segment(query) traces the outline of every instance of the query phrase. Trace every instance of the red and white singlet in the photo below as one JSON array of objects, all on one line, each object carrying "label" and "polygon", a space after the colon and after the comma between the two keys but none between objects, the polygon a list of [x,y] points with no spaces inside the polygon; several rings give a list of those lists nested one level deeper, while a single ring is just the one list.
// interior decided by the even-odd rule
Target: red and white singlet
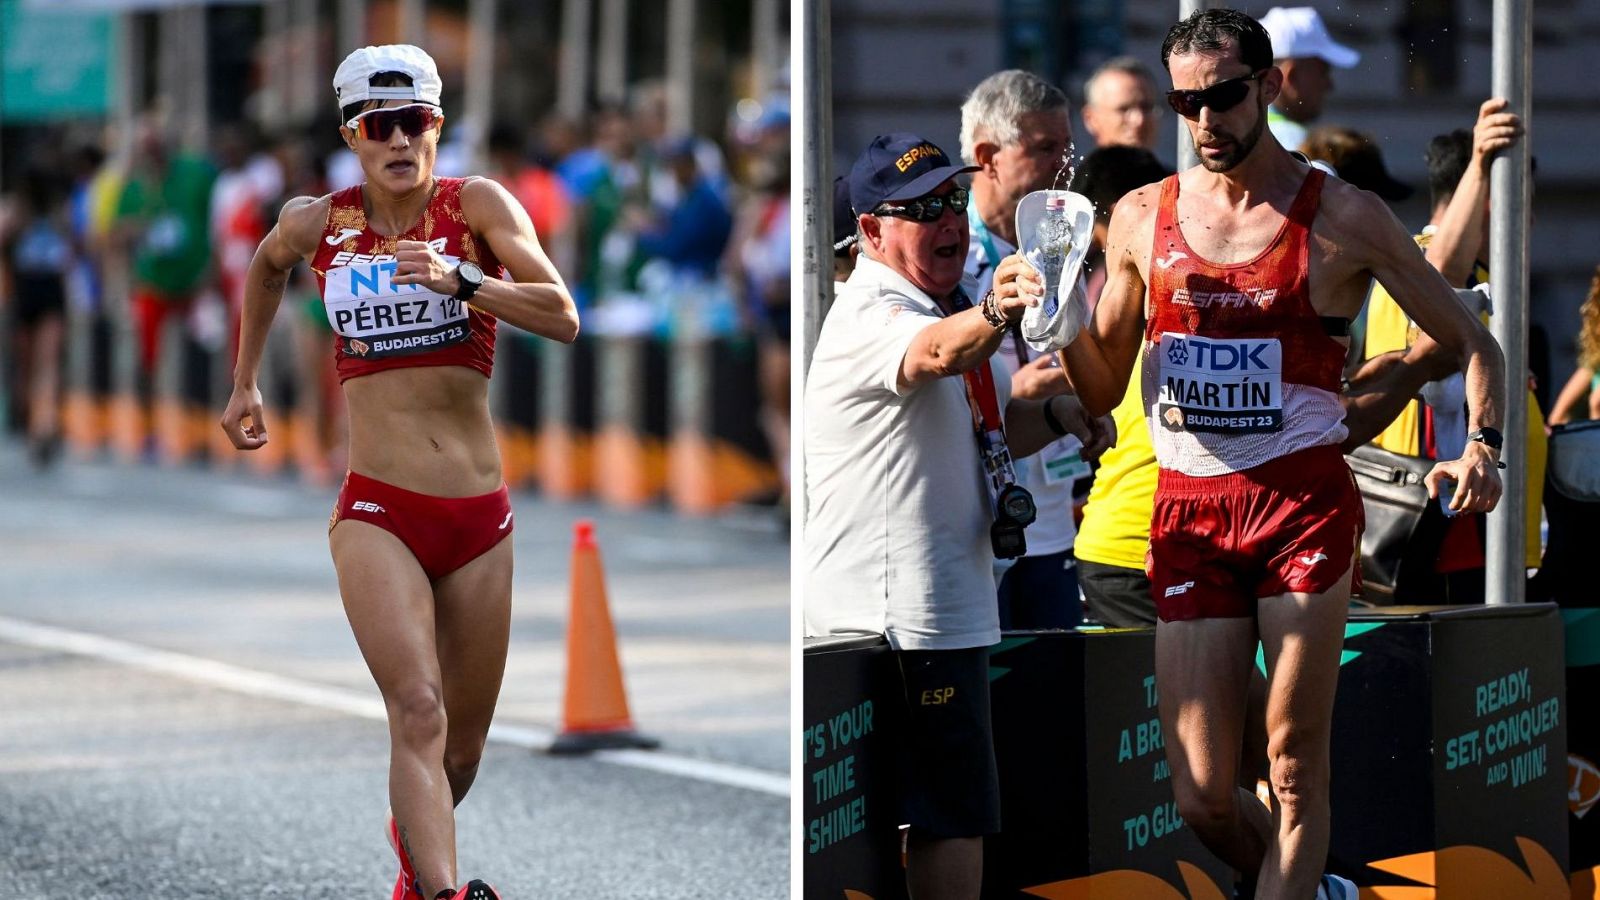
[{"label": "red and white singlet", "polygon": [[493,253],[470,232],[461,209],[460,192],[467,179],[437,177],[435,191],[417,225],[399,236],[382,236],[368,229],[360,184],[334,193],[321,240],[311,264],[336,339],[336,360],[340,382],[392,368],[464,365],[489,376],[492,370],[497,319],[451,296],[439,295],[418,284],[393,285],[395,247],[399,240],[425,241],[452,266],[464,260],[476,262],[489,277],[504,277],[503,267]]},{"label": "red and white singlet", "polygon": [[1247,469],[1302,449],[1342,442],[1347,433],[1338,396],[1346,348],[1328,335],[1311,303],[1308,273],[1309,234],[1318,209],[1324,174],[1314,169],[1306,177],[1276,237],[1254,260],[1224,266],[1203,259],[1188,245],[1177,222],[1178,176],[1162,181],[1150,267],[1150,311],[1146,327],[1143,364],[1144,399],[1159,467],[1193,476],[1213,476]]}]

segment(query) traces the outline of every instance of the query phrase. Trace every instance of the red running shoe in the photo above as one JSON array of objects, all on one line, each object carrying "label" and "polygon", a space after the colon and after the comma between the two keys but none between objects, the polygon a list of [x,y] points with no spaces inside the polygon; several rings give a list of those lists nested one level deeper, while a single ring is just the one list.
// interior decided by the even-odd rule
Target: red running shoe
[{"label": "red running shoe", "polygon": [[448,900],[502,900],[501,896],[492,886],[481,880],[475,879],[469,882],[452,896]]},{"label": "red running shoe", "polygon": [[399,838],[397,823],[390,810],[386,815],[386,833],[388,840],[400,863],[400,869],[392,896],[392,900],[418,900],[422,897],[421,888],[418,883],[415,870]]}]

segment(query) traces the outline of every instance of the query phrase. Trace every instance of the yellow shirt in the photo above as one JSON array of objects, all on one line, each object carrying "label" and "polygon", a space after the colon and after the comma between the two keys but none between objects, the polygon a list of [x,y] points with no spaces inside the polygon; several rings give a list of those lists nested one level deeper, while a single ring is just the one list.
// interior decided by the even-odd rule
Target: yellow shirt
[{"label": "yellow shirt", "polygon": [[1117,445],[1101,456],[1075,543],[1075,554],[1078,559],[1144,571],[1158,470],[1143,406],[1140,360],[1136,358],[1125,396],[1112,414],[1117,432]]},{"label": "yellow shirt", "polygon": [[[1527,496],[1525,543],[1525,565],[1537,568],[1541,560],[1540,525],[1544,476],[1547,453],[1547,438],[1544,431],[1544,418],[1533,393],[1529,391],[1526,398],[1527,410],[1526,454]],[[1408,349],[1415,337],[1415,326],[1381,284],[1374,284],[1368,303],[1364,356],[1369,359],[1386,352]],[[1420,444],[1421,402],[1412,399],[1394,421],[1371,442],[1375,445],[1391,452],[1412,456],[1423,456]],[[1431,237],[1428,232],[1415,237],[1420,248],[1426,248]],[[1488,281],[1489,273],[1479,265],[1474,274],[1478,281]]]}]

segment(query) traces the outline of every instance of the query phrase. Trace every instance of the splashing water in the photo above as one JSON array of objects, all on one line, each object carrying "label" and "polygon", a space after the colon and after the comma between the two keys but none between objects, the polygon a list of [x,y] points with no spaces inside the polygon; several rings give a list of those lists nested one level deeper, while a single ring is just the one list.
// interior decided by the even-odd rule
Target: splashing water
[{"label": "splashing water", "polygon": [[1062,157],[1062,164],[1051,184],[1051,190],[1059,190],[1061,178],[1065,173],[1069,186],[1075,175],[1076,160],[1075,155],[1075,143],[1069,140],[1069,145]]}]

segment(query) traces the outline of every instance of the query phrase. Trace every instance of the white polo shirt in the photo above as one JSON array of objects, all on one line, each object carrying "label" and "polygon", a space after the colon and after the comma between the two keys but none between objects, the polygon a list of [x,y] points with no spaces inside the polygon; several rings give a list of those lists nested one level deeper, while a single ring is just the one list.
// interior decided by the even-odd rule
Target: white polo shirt
[{"label": "white polo shirt", "polygon": [[[981,472],[972,418],[961,376],[947,377],[901,392],[897,377],[911,339],[942,316],[933,300],[891,268],[862,255],[823,323],[807,379],[804,400],[805,479],[809,508],[803,536],[803,606],[807,635],[860,631],[882,633],[896,649],[954,649],[992,645],[1000,639],[989,533],[993,510]],[[1009,380],[991,359],[1002,410],[1009,399]]]}]

